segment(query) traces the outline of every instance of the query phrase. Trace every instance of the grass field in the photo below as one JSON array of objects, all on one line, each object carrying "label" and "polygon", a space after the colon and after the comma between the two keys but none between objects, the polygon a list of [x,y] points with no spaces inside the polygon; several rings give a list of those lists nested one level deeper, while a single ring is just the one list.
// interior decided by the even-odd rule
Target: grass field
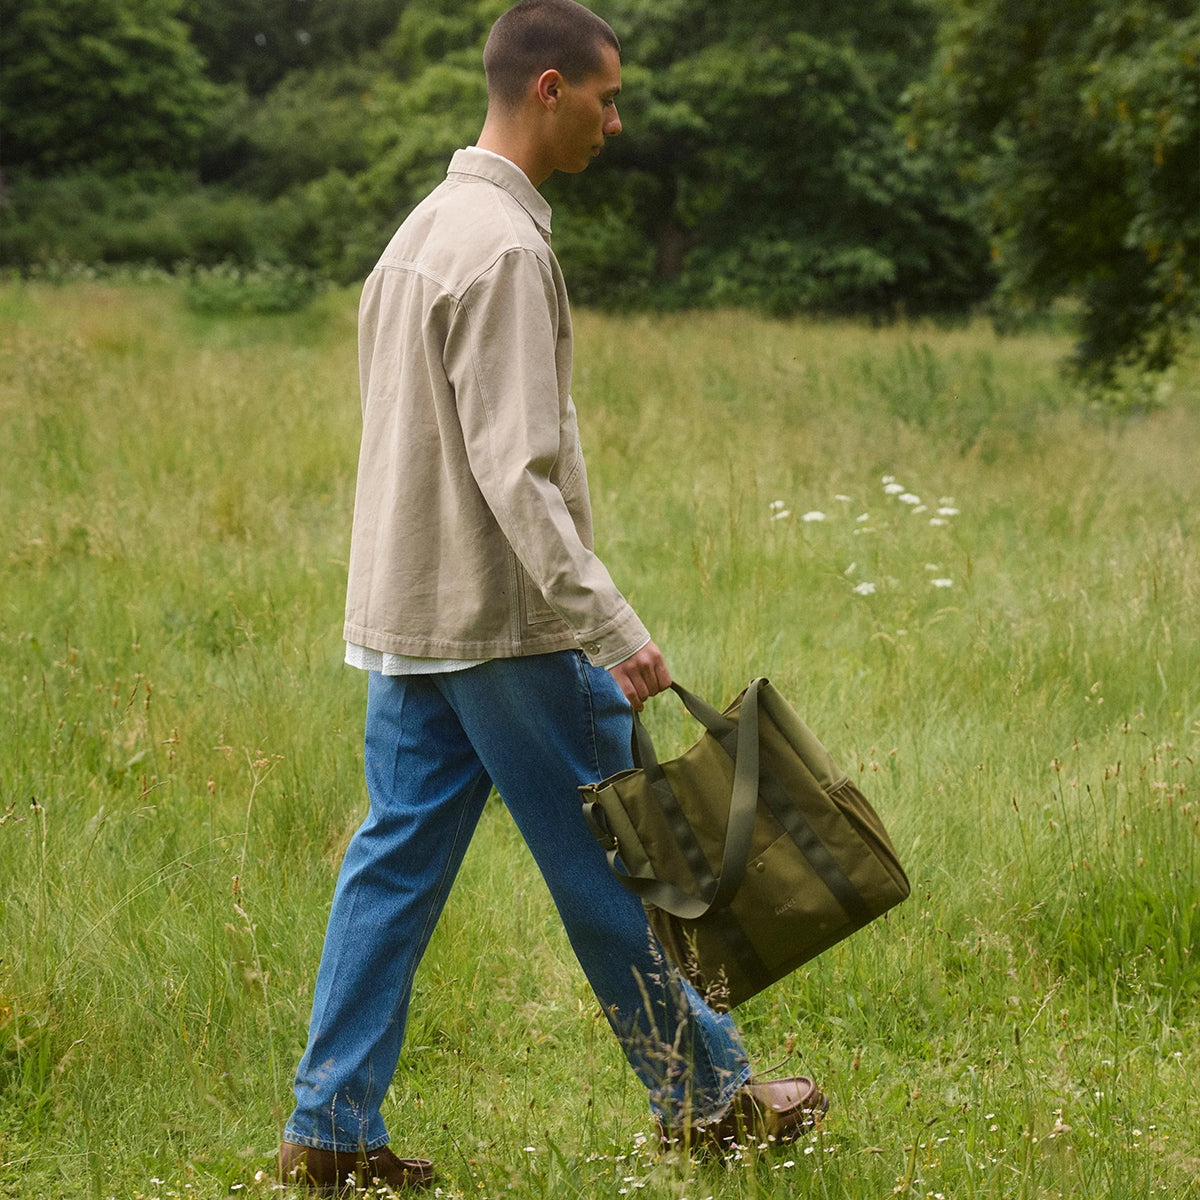
[{"label": "grass field", "polygon": [[[1049,334],[999,340],[987,329],[771,322],[736,314],[660,318],[577,314],[576,386],[602,554],[685,684],[723,704],[755,673],[772,677],[884,815],[915,886],[909,902],[738,1011],[756,1061],[814,1074],[833,1099],[825,1128],[784,1155],[695,1165],[655,1155],[644,1103],[572,959],[541,883],[501,805],[492,802],[420,975],[405,1055],[385,1112],[398,1150],[437,1159],[443,1197],[851,1198],[1200,1197],[1200,551],[1200,370],[1193,356],[1147,413],[1119,419],[1086,409],[1058,373],[1066,342]],[[362,676],[341,665],[340,622],[358,429],[353,295],[327,293],[301,315],[231,319],[191,312],[169,285],[0,286],[0,947],[0,1197],[268,1197],[337,864],[361,812]],[[664,753],[695,735],[676,704],[659,700],[649,718]]]}]

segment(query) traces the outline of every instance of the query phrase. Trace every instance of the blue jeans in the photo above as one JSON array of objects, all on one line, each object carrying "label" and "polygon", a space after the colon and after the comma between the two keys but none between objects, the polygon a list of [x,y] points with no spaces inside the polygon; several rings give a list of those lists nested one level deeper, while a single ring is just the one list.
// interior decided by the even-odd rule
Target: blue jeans
[{"label": "blue jeans", "polygon": [[375,1149],[389,1140],[379,1109],[398,1063],[413,980],[491,788],[495,785],[538,864],[583,969],[635,1073],[648,1088],[652,1110],[669,1123],[720,1116],[750,1073],[745,1051],[730,1016],[715,1013],[667,963],[650,932],[641,903],[616,880],[583,817],[577,787],[630,766],[630,709],[612,675],[571,651],[487,662],[465,670],[424,676],[369,676],[365,747],[369,813],[349,844],[337,882],[318,976],[307,1045],[295,1079],[296,1107],[284,1131],[286,1140],[329,1150]]}]

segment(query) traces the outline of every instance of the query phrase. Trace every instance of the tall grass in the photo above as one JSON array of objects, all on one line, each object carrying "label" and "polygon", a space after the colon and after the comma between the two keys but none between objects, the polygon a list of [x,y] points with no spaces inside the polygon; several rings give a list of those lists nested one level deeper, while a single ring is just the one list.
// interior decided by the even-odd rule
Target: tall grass
[{"label": "tall grass", "polygon": [[[1192,528],[1200,505],[1200,377],[1193,359],[1155,411],[1118,422],[1080,406],[1057,375],[1065,344],[1050,335],[998,340],[984,329],[770,322],[741,315],[621,318],[578,313],[576,383],[602,553],[686,684],[725,702],[755,673],[769,674],[856,775],[887,821],[915,886],[906,905],[738,1011],[755,1058],[815,1074],[834,1101],[824,1129],[783,1156],[694,1165],[654,1154],[644,1102],[596,1010],[535,871],[501,805],[491,804],[418,980],[407,1049],[385,1112],[398,1148],[438,1159],[444,1197],[1200,1197],[1200,838],[1196,759],[1200,744],[1200,562]],[[0,710],[7,720],[0,770],[0,1196],[25,1197],[267,1196],[337,864],[361,811],[362,678],[340,664],[340,617],[357,435],[353,296],[325,294],[301,315],[231,319],[192,311],[171,285],[0,288],[0,649]],[[695,735],[678,706],[660,699],[650,716],[663,752]]]}]

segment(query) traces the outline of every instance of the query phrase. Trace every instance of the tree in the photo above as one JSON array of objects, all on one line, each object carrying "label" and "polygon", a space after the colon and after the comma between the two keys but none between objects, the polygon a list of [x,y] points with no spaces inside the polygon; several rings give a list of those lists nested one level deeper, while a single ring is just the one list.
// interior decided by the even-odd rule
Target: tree
[{"label": "tree", "polygon": [[217,123],[204,148],[199,171],[204,182],[218,182],[265,199],[274,198],[333,171],[356,174],[369,166],[371,130],[379,120],[377,97],[381,80],[369,67],[347,64],[290,72],[265,97],[255,98],[229,88],[224,120]]},{"label": "tree", "polygon": [[966,177],[977,189],[1001,279],[1001,312],[1044,306],[1058,297],[1078,297],[1083,302],[1077,362],[1084,376],[1106,384],[1123,365],[1163,368],[1171,362],[1200,312],[1200,17],[1189,0],[1063,0],[1050,6],[1038,0],[961,0],[944,33],[935,71],[920,93],[917,109],[921,134],[961,153]]},{"label": "tree", "polygon": [[907,144],[897,122],[903,89],[922,72],[933,48],[933,14],[924,0],[874,0],[858,6],[777,0],[746,0],[732,9],[682,0],[612,0],[613,19],[621,34],[627,63],[622,108],[629,135],[614,142],[583,185],[555,190],[556,200],[570,212],[583,196],[606,211],[603,236],[592,244],[591,274],[606,293],[621,285],[600,261],[620,241],[614,231],[629,224],[654,253],[636,258],[643,294],[701,303],[752,303],[782,314],[815,309],[876,312],[961,308],[985,294],[990,284],[985,244],[962,210],[961,188],[948,164]]},{"label": "tree", "polygon": [[178,0],[4,0],[0,16],[0,122],[4,131],[4,166],[44,177],[84,169],[108,173],[176,169],[194,164],[206,126],[214,89],[203,73],[202,63],[177,15]]},{"label": "tree", "polygon": [[382,44],[395,29],[405,0],[183,0],[182,16],[192,32],[192,40],[207,61],[209,75],[219,82],[237,84],[252,96],[264,96],[290,72],[351,62]]},{"label": "tree", "polygon": [[[754,304],[782,313],[818,308],[875,312],[961,308],[984,294],[990,285],[985,242],[964,215],[954,172],[930,151],[913,151],[897,126],[902,92],[924,69],[933,48],[934,14],[927,0],[866,0],[855,6],[816,0],[742,0],[737,6],[717,6],[696,0],[609,0],[598,8],[621,36],[625,66],[621,108],[628,130],[581,179],[552,180],[547,189],[559,214],[554,240],[579,300]],[[378,89],[381,140],[357,192],[376,212],[415,200],[442,173],[448,152],[477,134],[484,110],[479,54],[490,23],[506,5],[504,0],[482,0],[450,8],[431,0],[408,0],[392,46],[405,71],[399,83]]]},{"label": "tree", "polygon": [[[780,313],[817,309],[879,313],[964,308],[991,287],[985,243],[964,210],[962,186],[938,143],[914,148],[898,127],[905,89],[927,69],[936,21],[930,0],[745,0],[723,7],[700,0],[607,0],[596,5],[622,37],[626,67],[621,109],[629,129],[582,178],[548,184],[556,210],[555,243],[580,301],[759,305]],[[487,108],[480,50],[506,0],[123,0],[29,0],[4,35],[40,47],[23,71],[5,77],[4,97],[15,115],[6,148],[50,175],[86,166],[111,173],[148,163],[194,167],[202,185],[249,195],[290,218],[275,225],[300,232],[289,246],[298,260],[344,279],[358,277],[403,213],[442,177],[451,151],[476,137]],[[126,34],[146,26],[177,50],[175,77],[152,53],[139,61]],[[53,222],[44,219],[28,245],[54,254]],[[211,75],[204,81],[177,16],[185,18]],[[209,129],[197,157],[197,121]],[[135,112],[113,99],[134,96]]]}]

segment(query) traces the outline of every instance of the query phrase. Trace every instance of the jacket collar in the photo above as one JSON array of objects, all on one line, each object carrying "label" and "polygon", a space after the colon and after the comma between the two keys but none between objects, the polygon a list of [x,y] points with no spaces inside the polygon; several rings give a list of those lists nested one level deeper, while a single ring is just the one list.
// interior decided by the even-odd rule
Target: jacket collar
[{"label": "jacket collar", "polygon": [[551,207],[521,169],[503,157],[472,146],[455,152],[448,169],[448,176],[463,176],[481,178],[508,191],[528,213],[549,243],[551,232]]}]

